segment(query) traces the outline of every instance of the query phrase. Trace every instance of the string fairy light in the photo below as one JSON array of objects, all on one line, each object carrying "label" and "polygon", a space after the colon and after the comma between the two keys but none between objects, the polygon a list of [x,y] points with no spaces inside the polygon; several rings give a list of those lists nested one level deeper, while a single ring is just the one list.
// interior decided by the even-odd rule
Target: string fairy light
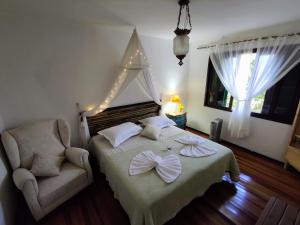
[{"label": "string fairy light", "polygon": [[114,83],[112,88],[107,96],[104,100],[102,104],[101,104],[97,107],[93,109],[89,108],[88,112],[94,111],[94,114],[97,114],[102,112],[109,106],[112,101],[116,96],[119,90],[123,84],[127,77],[128,73],[127,74],[128,68],[128,64],[131,65],[132,65],[133,62],[138,55],[143,56],[143,59],[147,61],[147,60],[143,53],[138,48],[136,51],[133,55],[129,57],[130,59],[125,65],[125,67],[119,75]]}]

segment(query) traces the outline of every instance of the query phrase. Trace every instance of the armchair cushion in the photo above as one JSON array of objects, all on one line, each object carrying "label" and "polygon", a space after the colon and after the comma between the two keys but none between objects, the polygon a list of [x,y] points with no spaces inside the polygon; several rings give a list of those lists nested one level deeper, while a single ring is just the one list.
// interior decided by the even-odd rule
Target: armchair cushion
[{"label": "armchair cushion", "polygon": [[46,206],[63,198],[67,194],[72,191],[78,189],[79,186],[87,185],[88,181],[87,177],[87,173],[85,170],[78,167],[68,162],[63,163],[63,164],[59,175],[54,177],[42,178],[38,180],[39,193],[38,197],[40,204],[41,202],[42,207],[46,207]]},{"label": "armchair cushion", "polygon": [[60,156],[53,156],[49,154],[43,154],[39,153],[41,154],[34,154],[34,156],[31,170],[30,171],[33,175],[41,177],[54,176],[60,175],[59,174],[61,165],[65,158],[66,157]]},{"label": "armchair cushion", "polygon": [[59,156],[63,156],[65,148],[66,147],[62,144],[58,129],[58,124],[57,120],[48,120],[44,121],[38,122],[32,124],[19,127],[8,131],[10,135],[14,138],[17,144],[19,152],[18,156],[20,157],[20,167],[30,169],[32,165],[32,162],[34,153],[49,153],[53,155]]},{"label": "armchair cushion", "polygon": [[71,148],[67,148],[65,152],[65,157],[66,155],[67,160],[78,166],[82,168],[86,168],[86,163],[88,163],[88,159],[89,153],[87,150],[79,148],[69,147]]},{"label": "armchair cushion", "polygon": [[13,173],[13,179],[15,184],[19,190],[23,191],[23,188],[26,182],[31,182],[34,190],[35,190],[36,194],[38,194],[39,190],[36,178],[35,177],[29,170],[22,168],[17,168]]}]

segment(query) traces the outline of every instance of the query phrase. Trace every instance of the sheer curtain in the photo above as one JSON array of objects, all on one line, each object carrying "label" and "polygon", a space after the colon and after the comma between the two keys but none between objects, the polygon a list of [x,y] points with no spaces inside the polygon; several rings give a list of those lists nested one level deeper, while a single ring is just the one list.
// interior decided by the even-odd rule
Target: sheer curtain
[{"label": "sheer curtain", "polygon": [[[212,47],[210,57],[216,71],[222,83],[227,90],[237,101],[237,105],[230,117],[228,128],[232,137],[241,138],[246,137],[250,135],[250,126],[251,100],[268,89],[282,78],[294,67],[300,62],[300,37],[296,35],[292,37],[282,37],[256,40],[230,44],[222,44]],[[256,53],[252,53],[254,49],[256,49]],[[246,64],[249,68],[244,68]]]}]

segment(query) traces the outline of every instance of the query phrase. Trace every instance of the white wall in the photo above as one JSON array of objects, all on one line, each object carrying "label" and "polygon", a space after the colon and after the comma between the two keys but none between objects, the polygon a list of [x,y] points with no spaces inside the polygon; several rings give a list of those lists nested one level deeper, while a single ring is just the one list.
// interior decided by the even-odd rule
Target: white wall
[{"label": "white wall", "polygon": [[[52,18],[40,18],[17,17],[1,15],[0,26],[0,114],[7,130],[22,124],[42,119],[55,118],[64,118],[71,124],[72,134],[72,142],[75,146],[78,142],[77,121],[77,110],[74,103],[78,102],[83,106],[96,104],[105,97],[117,76],[122,56],[129,40],[132,30],[124,31],[125,30],[94,25],[73,23],[72,21],[63,21]],[[184,99],[187,85],[187,74],[188,64],[183,67],[177,66],[177,61],[172,52],[172,41],[142,36],[141,40],[152,67],[154,79],[160,91],[168,93],[174,92],[183,94]],[[11,178],[6,167],[6,163],[1,154],[0,161],[0,224],[12,225],[15,202],[11,194],[15,192],[11,184]],[[141,100],[136,90],[127,92],[129,96],[118,102],[125,104]]]},{"label": "white wall", "polygon": [[[193,43],[191,48],[188,93],[188,105],[187,109],[188,113],[188,126],[197,129],[206,133],[209,133],[210,129],[210,122],[217,117],[222,118],[224,121],[222,132],[222,138],[230,142],[277,160],[283,161],[283,156],[291,134],[291,126],[284,124],[252,117],[251,120],[251,136],[243,139],[231,139],[227,127],[230,115],[230,112],[215,109],[204,106],[204,102],[206,82],[208,62],[209,53],[207,49],[197,50],[197,47],[202,43]],[[258,37],[267,35],[282,34],[299,31],[300,27],[300,23],[290,23],[261,29],[242,32],[230,35],[230,40],[241,40],[249,38]],[[221,37],[215,37],[216,41]]]}]

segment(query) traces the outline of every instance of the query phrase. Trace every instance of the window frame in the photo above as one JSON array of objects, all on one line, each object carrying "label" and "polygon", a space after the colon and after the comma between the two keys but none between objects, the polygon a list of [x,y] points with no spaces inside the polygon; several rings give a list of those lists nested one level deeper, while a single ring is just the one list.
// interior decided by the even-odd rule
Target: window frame
[{"label": "window frame", "polygon": [[[272,114],[265,114],[253,112],[251,112],[251,117],[253,117],[267,120],[281,123],[286,124],[292,125],[296,112],[300,98],[300,92],[298,93],[295,94],[291,108],[292,111],[289,115],[285,116],[279,116],[275,114],[271,113]],[[213,105],[208,103],[209,96],[208,96],[210,85],[212,78],[214,68],[210,58],[209,56],[208,63],[205,93],[204,106],[229,112],[232,112],[232,108],[233,98],[231,95],[230,100],[229,107],[226,107],[217,105]],[[283,84],[284,78],[281,79],[281,80],[277,82],[274,86],[267,90],[266,94],[266,96],[268,92],[273,92],[271,100],[271,112],[274,112],[274,110],[278,101],[279,96],[280,92],[280,88]],[[300,77],[300,64],[299,64],[291,70],[291,71],[295,69],[298,71]],[[300,90],[300,81],[299,81],[297,85],[297,90],[299,89]],[[254,48],[253,53],[257,52]]]},{"label": "window frame", "polygon": [[210,75],[212,70],[214,69],[210,57],[209,58],[207,71],[207,75],[206,84],[205,93],[204,106],[205,106],[209,107],[226,111],[232,112],[233,97],[231,95],[230,100],[229,107],[227,107],[215,105],[214,106],[209,104],[208,102],[209,96],[208,97],[209,91],[209,87],[212,80],[212,77]]}]

